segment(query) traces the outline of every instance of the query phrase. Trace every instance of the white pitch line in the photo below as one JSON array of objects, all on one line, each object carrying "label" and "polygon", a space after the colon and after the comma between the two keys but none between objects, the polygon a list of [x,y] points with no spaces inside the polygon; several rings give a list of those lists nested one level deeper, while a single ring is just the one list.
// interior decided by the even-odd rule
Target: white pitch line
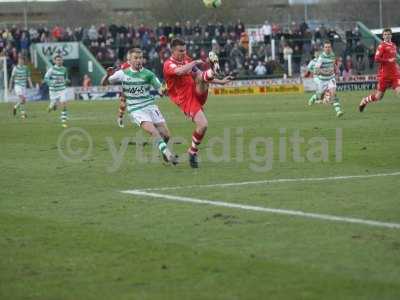
[{"label": "white pitch line", "polygon": [[144,188],[139,190],[146,191],[157,191],[172,190],[192,188],[222,187],[238,186],[247,185],[268,184],[279,183],[294,182],[317,181],[332,181],[336,180],[359,179],[372,178],[377,177],[400,176],[400,172],[395,172],[393,173],[381,173],[365,175],[356,175],[342,176],[324,177],[320,177],[292,178],[272,179],[268,180],[252,181],[239,182],[223,183],[214,184],[194,185],[178,186],[155,188]]},{"label": "white pitch line", "polygon": [[400,224],[396,223],[390,223],[377,221],[331,215],[324,214],[310,213],[294,210],[278,209],[272,208],[238,204],[231,203],[219,201],[214,201],[198,199],[194,198],[169,195],[154,193],[138,190],[128,190],[126,191],[120,191],[123,193],[147,197],[170,200],[189,203],[204,204],[223,207],[254,211],[271,213],[284,215],[297,216],[306,218],[310,218],[337,222],[358,224],[396,229],[400,229]]}]

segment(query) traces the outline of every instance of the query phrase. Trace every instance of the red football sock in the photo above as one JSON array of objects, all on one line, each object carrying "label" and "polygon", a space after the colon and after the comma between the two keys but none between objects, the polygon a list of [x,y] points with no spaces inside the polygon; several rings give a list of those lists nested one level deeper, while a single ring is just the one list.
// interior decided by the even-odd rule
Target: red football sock
[{"label": "red football sock", "polygon": [[192,137],[192,142],[191,146],[188,151],[192,154],[197,154],[198,150],[198,147],[201,143],[205,133],[201,134],[196,131],[194,131]]},{"label": "red football sock", "polygon": [[122,118],[124,115],[126,109],[126,105],[125,102],[121,101],[120,100],[119,110],[118,114],[119,118]]},{"label": "red football sock", "polygon": [[377,97],[374,95],[376,94],[372,94],[364,98],[363,99],[361,103],[361,105],[366,105],[371,102],[375,102],[378,101]]}]

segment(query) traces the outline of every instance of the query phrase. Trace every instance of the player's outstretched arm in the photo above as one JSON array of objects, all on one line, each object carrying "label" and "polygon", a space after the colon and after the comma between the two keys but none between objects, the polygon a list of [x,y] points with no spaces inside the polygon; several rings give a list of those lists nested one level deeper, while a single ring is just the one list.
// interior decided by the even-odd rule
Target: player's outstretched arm
[{"label": "player's outstretched arm", "polygon": [[234,77],[229,75],[230,76],[227,76],[222,79],[213,79],[212,83],[223,85],[224,85],[230,82],[234,79]]}]

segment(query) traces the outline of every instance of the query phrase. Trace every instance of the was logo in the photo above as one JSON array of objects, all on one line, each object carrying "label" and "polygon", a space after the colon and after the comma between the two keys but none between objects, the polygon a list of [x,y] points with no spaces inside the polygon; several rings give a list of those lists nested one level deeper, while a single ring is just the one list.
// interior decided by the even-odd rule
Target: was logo
[{"label": "was logo", "polygon": [[65,59],[77,59],[79,58],[78,43],[74,42],[70,42],[66,43],[42,43],[38,44],[43,55],[47,57],[54,57],[55,55],[59,55],[63,57]]},{"label": "was logo", "polygon": [[124,87],[124,92],[130,94],[132,94],[134,96],[141,96],[145,94],[146,90],[144,86],[134,86],[130,87]]}]

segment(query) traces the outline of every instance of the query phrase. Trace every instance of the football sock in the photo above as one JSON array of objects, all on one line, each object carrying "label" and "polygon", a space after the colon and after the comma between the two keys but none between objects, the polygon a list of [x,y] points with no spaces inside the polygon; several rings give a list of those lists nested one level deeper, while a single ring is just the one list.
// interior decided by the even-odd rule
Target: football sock
[{"label": "football sock", "polygon": [[314,104],[317,99],[317,94],[313,94],[309,100],[308,103],[311,104],[309,105]]},{"label": "football sock", "polygon": [[168,158],[171,154],[171,153],[168,148],[166,143],[165,142],[162,138],[158,138],[160,139],[156,140],[156,144],[161,153],[167,156]]},{"label": "football sock", "polygon": [[68,118],[68,113],[66,108],[64,108],[61,112],[61,121],[62,123],[66,123],[66,122]]},{"label": "football sock", "polygon": [[194,131],[192,137],[192,142],[191,146],[188,151],[191,154],[197,154],[198,150],[198,147],[201,143],[204,136],[204,132],[203,134],[197,133],[199,132]]},{"label": "football sock", "polygon": [[56,103],[55,101],[50,101],[49,108],[50,110],[53,109]]},{"label": "football sock", "polygon": [[125,112],[126,106],[126,104],[124,102],[120,101],[118,116],[119,118],[123,118]]},{"label": "football sock", "polygon": [[19,106],[20,111],[21,115],[25,115],[24,103],[23,105],[22,102]]},{"label": "football sock", "polygon": [[335,97],[333,104],[334,109],[337,114],[339,112],[342,111],[341,106],[339,100],[339,98],[337,97]]},{"label": "football sock", "polygon": [[360,104],[360,106],[362,106],[366,105],[371,102],[375,102],[378,101],[378,100],[375,95],[376,94],[372,94],[368,96],[364,98],[363,98]]}]

